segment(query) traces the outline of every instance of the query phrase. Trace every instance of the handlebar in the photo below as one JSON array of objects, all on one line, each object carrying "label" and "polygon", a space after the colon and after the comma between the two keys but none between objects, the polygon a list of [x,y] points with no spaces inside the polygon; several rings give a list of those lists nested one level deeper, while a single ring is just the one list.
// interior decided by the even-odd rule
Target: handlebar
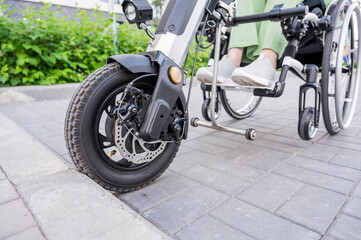
[{"label": "handlebar", "polygon": [[285,18],[299,16],[304,16],[308,14],[309,12],[309,7],[307,6],[302,6],[300,7],[280,9],[274,9],[269,12],[262,13],[243,16],[235,17],[232,20],[232,25],[244,24],[247,23],[265,21],[280,21]]}]

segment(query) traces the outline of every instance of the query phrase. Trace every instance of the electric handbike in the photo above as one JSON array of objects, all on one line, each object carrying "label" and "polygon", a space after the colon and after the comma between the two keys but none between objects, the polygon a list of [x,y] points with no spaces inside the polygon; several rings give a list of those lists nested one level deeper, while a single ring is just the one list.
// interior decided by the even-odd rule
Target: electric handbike
[{"label": "electric handbike", "polygon": [[[330,124],[334,132],[348,125],[354,111],[354,105],[357,95],[357,88],[360,71],[356,64],[360,59],[360,49],[351,44],[348,54],[351,65],[342,64],[337,57],[343,49],[345,36],[350,32],[354,41],[353,18],[349,15],[355,15],[358,27],[361,21],[359,8],[347,0],[338,1],[332,4],[333,8],[321,18],[314,13],[309,13],[309,7],[300,5],[294,8],[285,8],[277,5],[271,12],[239,17],[234,16],[236,4],[231,0],[174,0],[170,1],[154,35],[150,31],[144,23],[152,18],[152,9],[146,0],[125,0],[122,5],[125,15],[130,23],[135,23],[151,37],[147,51],[136,55],[119,55],[108,57],[106,65],[92,73],[79,87],[70,102],[65,121],[65,138],[68,150],[76,167],[106,189],[122,192],[133,191],[151,183],[165,171],[174,158],[182,140],[187,138],[189,120],[188,109],[190,90],[187,100],[182,90],[186,77],[181,67],[184,63],[194,36],[201,25],[200,38],[209,30],[211,22],[215,34],[214,69],[214,80],[210,88],[210,119],[212,124],[194,119],[191,122],[193,126],[206,126],[244,135],[249,139],[255,139],[255,129],[242,130],[220,126],[216,121],[216,101],[217,91],[223,89],[216,84],[218,63],[221,52],[222,26],[231,27],[243,23],[268,20],[279,21],[290,29],[283,29],[289,44],[285,50],[280,79],[273,90],[261,89],[254,89],[251,99],[267,96],[276,97],[282,95],[288,70],[292,70],[307,82],[303,89],[313,88],[318,96],[325,90],[328,99],[334,99],[334,105],[327,103]],[[322,91],[316,80],[318,68],[313,64],[304,65],[295,59],[299,44],[308,31],[307,22],[313,22],[315,33],[325,31],[326,43],[330,42],[333,47],[328,55],[330,59],[335,56],[329,65],[323,68]],[[303,122],[311,122],[307,126],[318,125],[320,97],[318,98],[312,111],[304,106],[300,107],[300,114]],[[346,90],[338,91],[340,76],[346,79],[345,74],[349,76]],[[224,92],[223,101],[230,101],[228,95]],[[229,110],[239,114],[229,103]],[[345,12],[342,26],[339,18]],[[334,125],[334,111],[338,125]],[[330,34],[340,29],[340,34]],[[311,135],[309,130],[304,133]],[[346,22],[346,34],[344,28]]]}]

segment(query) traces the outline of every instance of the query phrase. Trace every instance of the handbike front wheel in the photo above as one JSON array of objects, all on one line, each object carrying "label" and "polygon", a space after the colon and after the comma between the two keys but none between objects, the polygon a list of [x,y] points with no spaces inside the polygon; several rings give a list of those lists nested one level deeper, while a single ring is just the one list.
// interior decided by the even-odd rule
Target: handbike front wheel
[{"label": "handbike front wheel", "polygon": [[127,96],[123,92],[128,83],[141,75],[131,73],[122,69],[118,63],[110,63],[94,72],[81,84],[70,103],[65,120],[65,139],[68,150],[74,163],[79,170],[89,176],[106,189],[121,192],[126,192],[135,190],[150,184],[163,173],[172,161],[179,147],[180,143],[158,141],[154,142],[144,142],[138,134],[142,121],[138,117],[128,118],[125,124],[121,124],[119,114],[130,106],[137,109],[138,113],[146,112],[147,102],[150,98],[155,85],[155,79],[145,78],[132,84],[143,92],[137,96]]}]

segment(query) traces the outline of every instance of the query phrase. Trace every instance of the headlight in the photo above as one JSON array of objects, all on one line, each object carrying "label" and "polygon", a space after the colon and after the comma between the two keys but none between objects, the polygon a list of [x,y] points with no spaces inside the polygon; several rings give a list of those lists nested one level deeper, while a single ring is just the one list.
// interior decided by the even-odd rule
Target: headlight
[{"label": "headlight", "polygon": [[130,24],[137,23],[144,23],[147,21],[152,20],[153,12],[153,10],[147,0],[124,0],[122,4],[124,14]]},{"label": "headlight", "polygon": [[135,6],[131,3],[129,3],[125,9],[124,13],[126,17],[129,22],[134,22],[136,18],[136,10]]}]

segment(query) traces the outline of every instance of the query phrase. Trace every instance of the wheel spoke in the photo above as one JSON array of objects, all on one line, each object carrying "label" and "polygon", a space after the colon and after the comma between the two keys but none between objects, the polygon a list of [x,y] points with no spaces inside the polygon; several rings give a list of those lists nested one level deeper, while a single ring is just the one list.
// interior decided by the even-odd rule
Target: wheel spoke
[{"label": "wheel spoke", "polygon": [[[112,138],[102,135],[104,134],[98,133],[98,135],[100,142],[101,146],[103,149],[108,148],[114,146],[115,146],[114,141]],[[106,145],[105,143],[110,143]]]},{"label": "wheel spoke", "polygon": [[107,104],[107,105],[104,110],[105,110],[105,111],[109,117],[114,118],[114,114],[112,114],[109,110],[110,108],[110,110],[114,108],[116,104],[115,103],[117,95],[116,95],[112,97]]}]

